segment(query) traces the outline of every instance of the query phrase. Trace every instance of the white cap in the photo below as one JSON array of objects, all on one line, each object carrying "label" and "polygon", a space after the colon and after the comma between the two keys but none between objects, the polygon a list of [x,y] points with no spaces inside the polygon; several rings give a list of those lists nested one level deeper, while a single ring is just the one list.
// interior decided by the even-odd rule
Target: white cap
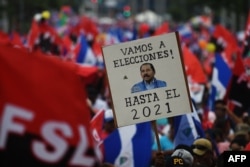
[{"label": "white cap", "polygon": [[40,21],[42,17],[43,16],[39,13],[38,13],[34,15],[34,20],[36,21]]},{"label": "white cap", "polygon": [[107,109],[106,111],[105,109],[104,118],[106,122],[108,122],[112,120],[113,120],[113,113],[112,109]]}]

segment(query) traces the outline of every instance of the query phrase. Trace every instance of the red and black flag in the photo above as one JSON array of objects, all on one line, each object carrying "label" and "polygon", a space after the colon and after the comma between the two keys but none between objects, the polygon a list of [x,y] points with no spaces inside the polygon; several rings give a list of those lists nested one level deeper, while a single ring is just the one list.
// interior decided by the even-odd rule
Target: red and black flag
[{"label": "red and black flag", "polygon": [[214,29],[211,39],[211,42],[215,44],[216,46],[216,52],[220,53],[225,61],[228,65],[231,69],[232,68],[234,63],[235,57],[234,55],[238,53],[239,51],[239,49],[237,41],[232,32],[231,32],[222,25],[221,24],[217,24]]},{"label": "red and black flag", "polygon": [[248,57],[250,53],[249,50],[250,52],[250,11],[249,11],[247,20],[246,24],[245,33],[244,31],[244,36],[242,55],[244,57]]},{"label": "red and black flag", "polygon": [[233,73],[230,84],[227,91],[227,97],[232,103],[233,101],[234,106],[238,106],[243,111],[249,109],[250,105],[250,58],[245,58],[243,59],[239,54],[238,56],[233,69]]},{"label": "red and black flag", "polygon": [[78,69],[68,65],[57,57],[53,56],[44,56],[41,52],[32,53],[20,48],[14,48],[6,45],[0,47],[0,142],[0,166],[56,166],[60,167],[65,166],[74,166],[91,167],[96,166],[97,159],[92,138],[90,131],[90,112],[86,102],[86,94],[83,87],[83,83],[77,73]]}]

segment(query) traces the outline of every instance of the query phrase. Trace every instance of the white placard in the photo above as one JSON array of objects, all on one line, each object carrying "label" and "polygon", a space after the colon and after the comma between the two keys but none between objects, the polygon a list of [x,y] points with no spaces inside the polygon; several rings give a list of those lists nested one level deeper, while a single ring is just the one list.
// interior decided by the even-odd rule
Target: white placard
[{"label": "white placard", "polygon": [[[116,125],[118,127],[165,118],[180,115],[192,112],[191,102],[181,53],[180,44],[178,40],[178,32],[173,32],[163,35],[150,37],[123,43],[106,46],[102,48],[107,75],[111,94]],[[158,85],[158,88],[154,88],[149,90],[143,90],[146,88],[144,84],[140,69],[142,64],[147,63],[152,64],[155,69],[155,78],[161,81],[155,81],[153,85]],[[136,83],[141,83],[133,88],[132,88]]]}]

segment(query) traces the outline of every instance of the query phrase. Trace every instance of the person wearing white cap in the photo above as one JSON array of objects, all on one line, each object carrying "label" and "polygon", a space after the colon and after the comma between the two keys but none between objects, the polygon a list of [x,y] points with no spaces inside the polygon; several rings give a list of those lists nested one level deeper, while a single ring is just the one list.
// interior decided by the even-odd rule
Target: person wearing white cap
[{"label": "person wearing white cap", "polygon": [[102,132],[102,139],[104,139],[115,130],[116,127],[114,121],[113,113],[112,109],[107,109],[103,112],[105,112],[104,115],[103,131]]}]

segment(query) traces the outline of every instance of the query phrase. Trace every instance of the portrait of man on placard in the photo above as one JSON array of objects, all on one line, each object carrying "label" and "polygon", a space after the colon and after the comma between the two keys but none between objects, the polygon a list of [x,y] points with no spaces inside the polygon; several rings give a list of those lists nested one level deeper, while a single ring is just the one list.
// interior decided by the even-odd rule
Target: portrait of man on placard
[{"label": "portrait of man on placard", "polygon": [[156,72],[154,67],[153,64],[149,63],[145,63],[140,66],[140,74],[143,80],[133,85],[131,89],[131,93],[139,92],[143,91],[157,88],[166,87],[167,85],[168,84],[164,81],[156,79],[155,76]]}]

